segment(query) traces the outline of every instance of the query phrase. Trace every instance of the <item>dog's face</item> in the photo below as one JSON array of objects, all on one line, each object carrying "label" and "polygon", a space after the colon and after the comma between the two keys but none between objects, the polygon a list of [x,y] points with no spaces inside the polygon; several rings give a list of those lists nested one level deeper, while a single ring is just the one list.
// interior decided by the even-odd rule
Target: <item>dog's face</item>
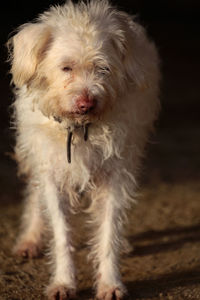
[{"label": "dog's face", "polygon": [[44,94],[39,104],[44,114],[64,118],[66,117],[79,123],[89,122],[101,117],[105,110],[111,109],[116,97],[117,85],[117,79],[113,80],[113,76],[119,71],[114,67],[113,58],[108,55],[114,52],[114,48],[110,40],[105,41],[103,45],[99,45],[99,41],[97,37],[93,38],[86,32],[82,32],[81,36],[77,34],[72,34],[69,36],[64,34],[53,40],[45,56],[38,69],[38,75],[35,82],[39,81],[39,86],[41,86],[41,80],[44,81]]},{"label": "dog's face", "polygon": [[60,119],[67,118],[78,123],[86,123],[101,118],[105,111],[110,110],[125,93],[130,86],[144,85],[144,75],[141,71],[139,66],[140,62],[137,48],[133,49],[134,43],[134,33],[131,27],[130,19],[125,15],[115,13],[105,15],[97,8],[93,9],[89,12],[75,12],[71,14],[69,9],[62,12],[54,8],[47,13],[41,16],[38,23],[32,23],[22,26],[19,31],[12,39],[10,43],[13,47],[12,60],[12,67],[11,71],[15,85],[20,88],[25,85],[36,95],[36,101],[43,114],[49,117],[52,116]]}]

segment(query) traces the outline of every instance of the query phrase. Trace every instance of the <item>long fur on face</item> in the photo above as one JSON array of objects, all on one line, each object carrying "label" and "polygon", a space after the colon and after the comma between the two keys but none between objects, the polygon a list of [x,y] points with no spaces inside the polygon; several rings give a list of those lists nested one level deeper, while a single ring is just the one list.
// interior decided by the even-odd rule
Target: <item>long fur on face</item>
[{"label": "long fur on face", "polygon": [[[28,187],[27,206],[25,219],[29,220],[16,248],[19,254],[24,251],[31,257],[31,249],[41,244],[41,234],[35,235],[36,228],[42,229],[41,222],[42,214],[40,207],[45,207],[54,238],[53,251],[54,271],[48,293],[50,299],[61,293],[67,297],[74,294],[75,286],[74,269],[70,252],[69,228],[66,217],[70,209],[75,209],[79,204],[80,194],[85,191],[91,194],[91,205],[89,210],[97,230],[93,242],[94,246],[92,251],[97,271],[97,296],[101,299],[111,299],[115,295],[116,299],[121,299],[124,291],[117,265],[118,249],[120,245],[120,233],[126,210],[135,199],[137,175],[148,137],[159,110],[159,60],[154,44],[147,38],[144,28],[137,24],[131,16],[112,7],[107,0],[73,4],[70,0],[62,6],[51,7],[48,11],[39,16],[35,22],[22,25],[8,43],[10,51],[11,71],[16,88],[15,121],[17,136],[15,152],[20,174],[25,174],[29,180]],[[66,147],[67,133],[69,129],[73,131],[71,147],[72,153],[72,164],[67,163]],[[90,123],[87,142],[83,138],[83,127]],[[85,111],[87,105],[93,106],[91,110]],[[33,188],[37,186],[37,193]]]}]

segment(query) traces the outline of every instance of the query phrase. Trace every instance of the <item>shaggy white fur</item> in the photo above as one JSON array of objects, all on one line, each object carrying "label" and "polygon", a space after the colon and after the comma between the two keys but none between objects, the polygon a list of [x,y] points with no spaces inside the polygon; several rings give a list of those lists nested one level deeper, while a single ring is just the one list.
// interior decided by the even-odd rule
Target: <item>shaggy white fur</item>
[{"label": "shaggy white fur", "polygon": [[[137,24],[131,16],[114,8],[105,0],[74,4],[70,0],[62,6],[51,7],[48,11],[39,16],[35,22],[22,25],[8,43],[10,51],[11,71],[15,86],[16,100],[14,104],[14,118],[17,136],[15,151],[16,159],[19,165],[19,173],[26,176],[27,182],[26,206],[23,221],[23,229],[15,249],[18,254],[30,257],[36,256],[41,249],[45,215],[53,234],[52,259],[54,268],[52,278],[47,291],[48,299],[68,299],[74,296],[76,288],[75,277],[75,270],[72,258],[70,231],[68,216],[70,210],[76,210],[79,205],[80,194],[85,191],[91,195],[91,204],[88,210],[92,226],[96,228],[95,235],[91,242],[92,248],[91,252],[96,272],[96,297],[101,300],[122,299],[125,289],[122,283],[118,266],[118,256],[122,240],[121,233],[127,210],[135,198],[137,173],[148,137],[153,128],[153,123],[157,116],[159,108],[159,60],[154,44],[147,38],[144,28]],[[72,142],[68,144],[71,151],[71,163],[67,162],[66,143],[69,130],[72,134]],[[88,138],[85,142],[83,130],[89,123]]]}]

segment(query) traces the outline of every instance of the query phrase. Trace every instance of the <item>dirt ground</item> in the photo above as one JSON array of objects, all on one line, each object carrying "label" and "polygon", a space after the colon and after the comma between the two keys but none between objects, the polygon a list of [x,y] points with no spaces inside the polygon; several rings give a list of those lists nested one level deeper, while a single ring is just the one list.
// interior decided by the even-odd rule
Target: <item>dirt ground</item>
[{"label": "dirt ground", "polygon": [[[132,250],[129,254],[122,254],[121,267],[123,280],[128,289],[130,300],[169,300],[200,299],[200,180],[200,156],[199,109],[199,70],[196,63],[199,59],[199,43],[194,36],[189,37],[190,43],[186,45],[185,35],[179,27],[175,33],[172,23],[171,28],[162,26],[162,30],[156,38],[160,46],[164,62],[163,70],[165,74],[163,96],[163,110],[156,136],[150,146],[141,181],[140,195],[137,203],[130,213],[130,222],[127,229],[127,234]],[[1,192],[0,203],[0,300],[30,300],[45,299],[43,292],[50,276],[49,268],[46,257],[33,260],[17,258],[12,255],[12,250],[19,228],[19,221],[23,206],[21,194],[22,186],[15,176],[15,165],[3,153],[8,151],[9,140],[7,131],[4,131],[4,141],[0,145],[0,188]],[[93,295],[92,284],[92,269],[86,258],[88,250],[82,237],[75,254],[75,260],[78,271],[78,299],[92,299]],[[82,216],[77,215],[76,228],[82,228]],[[170,34],[170,42],[163,39]],[[191,54],[188,60],[188,53],[191,49]],[[197,76],[193,76],[195,67]]]}]

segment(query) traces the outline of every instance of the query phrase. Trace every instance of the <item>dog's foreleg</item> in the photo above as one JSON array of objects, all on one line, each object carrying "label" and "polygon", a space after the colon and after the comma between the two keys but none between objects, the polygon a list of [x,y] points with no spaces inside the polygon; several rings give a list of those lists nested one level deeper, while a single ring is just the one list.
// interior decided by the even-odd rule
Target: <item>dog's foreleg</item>
[{"label": "dog's foreleg", "polygon": [[122,207],[121,206],[120,192],[116,188],[114,185],[112,187],[108,187],[104,190],[98,194],[102,194],[102,198],[98,198],[96,205],[98,208],[95,209],[94,217],[97,223],[97,231],[96,235],[94,239],[95,244],[94,247],[95,261],[97,265],[97,299],[106,300],[116,299],[118,300],[122,299],[125,292],[125,289],[121,281],[121,278],[118,266],[118,260],[120,244],[120,233],[122,225],[121,214]]},{"label": "dog's foreleg", "polygon": [[72,298],[75,294],[75,273],[74,266],[71,255],[70,234],[70,230],[66,220],[66,215],[62,206],[62,203],[59,198],[58,192],[56,187],[51,179],[47,179],[44,186],[44,195],[49,216],[50,225],[51,225],[53,233],[53,250],[52,248],[54,271],[51,283],[47,289],[48,299],[61,299],[63,300]]},{"label": "dog's foreleg", "polygon": [[25,208],[22,220],[22,228],[20,236],[18,238],[16,245],[14,249],[14,253],[26,257],[31,257],[29,258],[35,257],[39,255],[42,247],[42,235],[44,228],[44,224],[41,212],[40,199],[41,196],[40,191],[40,187],[36,185],[31,182],[30,181],[27,189],[27,193],[25,201]]}]

